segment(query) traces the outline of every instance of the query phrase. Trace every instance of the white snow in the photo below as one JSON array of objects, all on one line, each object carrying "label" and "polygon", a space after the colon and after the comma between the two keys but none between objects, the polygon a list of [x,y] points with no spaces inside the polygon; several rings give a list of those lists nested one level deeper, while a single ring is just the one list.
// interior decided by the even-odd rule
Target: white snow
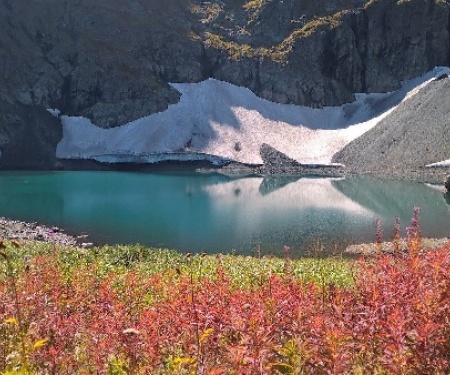
[{"label": "white snow", "polygon": [[446,160],[430,164],[426,165],[426,167],[450,167],[450,159],[449,159],[447,160]]},{"label": "white snow", "polygon": [[58,109],[52,109],[50,108],[46,110],[53,116],[58,118],[60,115],[61,111]]},{"label": "white snow", "polygon": [[328,107],[317,109],[301,106],[274,103],[260,98],[248,89],[212,79],[197,83],[175,83],[171,85],[182,94],[179,102],[172,105],[165,111],[147,116],[115,128],[105,129],[99,128],[83,117],[61,116],[63,127],[63,137],[56,150],[57,158],[86,158],[109,162],[133,161],[154,162],[162,160],[195,160],[204,159],[219,163],[228,160],[254,164],[262,163],[259,152],[261,144],[266,143],[301,163],[314,164],[329,164],[333,155],[347,144],[376,125],[403,101],[408,99],[437,76],[450,72],[449,68],[439,67],[426,74],[407,82],[396,92],[377,94],[357,94],[354,102],[338,107]]}]

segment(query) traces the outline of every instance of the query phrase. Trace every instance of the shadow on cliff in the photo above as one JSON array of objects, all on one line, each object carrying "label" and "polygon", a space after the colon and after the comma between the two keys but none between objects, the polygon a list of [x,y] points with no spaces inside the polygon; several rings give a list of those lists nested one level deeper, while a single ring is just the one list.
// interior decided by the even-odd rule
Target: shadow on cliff
[{"label": "shadow on cliff", "polygon": [[0,160],[0,169],[53,169],[57,167],[59,163],[55,155],[56,146],[62,136],[62,128],[60,120],[51,115],[44,107],[37,106],[17,104],[10,107],[10,113],[14,113],[14,122],[10,123],[7,130],[9,134],[9,142],[2,147],[2,152]]}]

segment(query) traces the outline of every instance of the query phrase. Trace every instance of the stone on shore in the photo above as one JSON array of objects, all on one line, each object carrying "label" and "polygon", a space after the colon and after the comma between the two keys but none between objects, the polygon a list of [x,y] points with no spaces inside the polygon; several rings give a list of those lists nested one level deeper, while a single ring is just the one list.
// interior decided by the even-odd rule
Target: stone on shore
[{"label": "stone on shore", "polygon": [[[393,241],[388,241],[380,244],[374,243],[370,243],[356,244],[350,245],[346,248],[345,253],[355,255],[370,256],[378,254],[381,247],[381,253],[392,254],[395,252],[395,245]],[[430,250],[437,249],[443,246],[449,242],[449,238],[422,238],[421,242],[422,244],[422,250]],[[408,244],[407,239],[403,238],[398,241],[398,250],[402,253],[407,252],[408,248]]]},{"label": "stone on shore", "polygon": [[47,227],[43,225],[39,225],[36,223],[30,223],[14,220],[10,220],[0,217],[0,238],[7,240],[30,241],[35,241],[55,243],[55,244],[71,246],[80,246],[76,238],[64,232],[61,228],[55,227]]}]

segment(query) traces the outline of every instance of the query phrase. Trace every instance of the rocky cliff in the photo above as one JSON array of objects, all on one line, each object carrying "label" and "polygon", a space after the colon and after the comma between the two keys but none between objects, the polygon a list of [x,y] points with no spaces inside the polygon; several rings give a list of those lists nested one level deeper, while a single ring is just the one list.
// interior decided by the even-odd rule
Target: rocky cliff
[{"label": "rocky cliff", "polygon": [[163,2],[152,0],[96,0],[49,0],[43,1],[5,0],[0,3],[0,120],[0,166],[26,165],[47,167],[55,163],[54,148],[61,136],[60,122],[46,112],[45,108],[57,108],[64,114],[86,116],[99,126],[110,127],[162,110],[179,100],[179,94],[168,82],[197,82],[210,77],[247,87],[262,97],[276,102],[303,104],[315,107],[340,104],[352,101],[354,92],[384,92],[398,88],[402,81],[421,74],[437,65],[450,65],[449,4],[442,0],[344,0],[322,1],[298,0],[232,0],[228,1],[168,0]]}]

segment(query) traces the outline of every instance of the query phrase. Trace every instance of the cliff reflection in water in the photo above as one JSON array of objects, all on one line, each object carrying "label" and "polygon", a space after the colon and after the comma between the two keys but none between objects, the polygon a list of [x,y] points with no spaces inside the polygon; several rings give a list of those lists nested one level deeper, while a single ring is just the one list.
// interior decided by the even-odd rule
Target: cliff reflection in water
[{"label": "cliff reflection in water", "polygon": [[446,192],[445,194],[444,192],[444,198],[447,204],[450,205],[450,192]]},{"label": "cliff reflection in water", "polygon": [[420,224],[423,235],[429,237],[446,237],[450,235],[450,210],[448,197],[444,193],[443,186],[425,184],[420,182],[389,180],[374,177],[356,176],[332,182],[333,187],[374,213],[383,222],[387,239],[392,231],[394,217],[399,217],[403,228],[409,226],[414,207],[420,207]]},{"label": "cliff reflection in water", "polygon": [[374,240],[375,236],[374,220],[379,217],[384,223],[386,237],[390,235],[394,216],[400,217],[403,228],[408,225],[414,205],[422,208],[421,223],[424,236],[444,237],[450,234],[450,213],[443,192],[418,183],[391,181],[367,177],[327,178],[311,178],[289,175],[261,177],[229,177],[218,174],[178,173],[86,172],[31,173],[25,172],[2,172],[0,176],[0,215],[23,220],[36,221],[60,226],[76,233],[88,233],[92,240],[102,243],[137,243],[194,252],[228,252],[234,249],[238,252],[250,254],[256,246],[261,245],[263,253],[281,253],[285,244],[291,246],[293,253],[299,256],[316,247],[319,241],[324,244],[327,251],[344,248],[346,244]]}]

